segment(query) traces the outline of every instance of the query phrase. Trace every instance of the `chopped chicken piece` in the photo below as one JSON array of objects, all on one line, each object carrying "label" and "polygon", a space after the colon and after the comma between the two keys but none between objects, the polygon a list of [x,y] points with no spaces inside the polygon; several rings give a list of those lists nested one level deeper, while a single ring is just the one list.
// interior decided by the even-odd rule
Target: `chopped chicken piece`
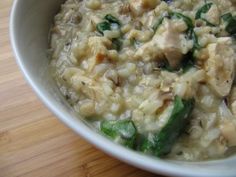
[{"label": "chopped chicken piece", "polygon": [[182,38],[181,37],[181,33],[179,32],[175,29],[171,20],[165,19],[163,23],[163,29],[161,29],[161,33],[157,32],[151,41],[145,44],[138,49],[135,55],[136,58],[142,58],[145,60],[154,60],[152,59],[162,60],[165,58],[167,59],[171,67],[174,68],[178,67],[183,57],[184,52],[182,52],[186,49],[182,49],[183,44],[181,43],[187,43],[185,42],[187,41]]},{"label": "chopped chicken piece", "polygon": [[99,53],[103,54],[107,54],[107,48],[111,46],[112,42],[111,44],[111,41],[104,37],[92,36],[94,37],[90,37],[88,41],[88,46],[90,51],[89,53],[93,55],[95,55]]},{"label": "chopped chicken piece", "polygon": [[228,95],[231,89],[234,78],[234,60],[236,57],[235,53],[231,46],[231,38],[226,37],[224,38],[219,38],[217,42],[218,43],[209,44],[208,47],[209,57],[205,65],[205,69],[207,73],[207,81],[212,88],[219,96],[223,97]]},{"label": "chopped chicken piece", "polygon": [[219,24],[220,18],[220,13],[218,8],[214,3],[209,10],[205,15],[205,19],[209,22],[216,25]]},{"label": "chopped chicken piece", "polygon": [[144,45],[139,48],[138,49],[134,56],[137,59],[141,59],[141,58],[146,61],[157,59],[163,60],[164,56],[162,52],[157,44],[157,40],[156,42],[154,39],[149,42],[145,43]]},{"label": "chopped chicken piece", "polygon": [[[94,36],[95,37],[90,37],[86,42],[86,44],[82,44],[76,49],[75,50],[75,55],[76,55],[78,60],[82,61],[83,60],[87,60],[88,67],[88,71],[91,72],[95,66],[96,64],[100,63],[106,58],[108,53],[108,49],[111,47],[112,43],[110,40],[104,37]],[[84,40],[83,42],[85,43]],[[80,47],[83,46],[85,47]]]},{"label": "chopped chicken piece", "polygon": [[189,99],[195,96],[196,96],[197,91],[199,87],[199,83],[205,80],[205,71],[203,70],[198,70],[194,68],[192,69],[191,69],[186,73],[184,74],[179,78],[175,80],[177,81],[172,84],[174,93],[177,95],[181,96],[182,98]]},{"label": "chopped chicken piece", "polygon": [[181,42],[185,42],[186,41],[182,41],[181,37],[181,33],[180,33],[175,29],[170,20],[166,20],[164,24],[165,29],[166,29],[162,34],[158,35],[156,35],[155,39],[157,42],[160,48],[164,54],[169,63],[171,67],[176,68],[180,63],[183,57],[182,46]]},{"label": "chopped chicken piece", "polygon": [[152,38],[153,34],[150,30],[145,30],[145,31],[133,29],[133,30],[130,31],[127,36],[128,39],[136,39],[141,42],[146,42],[150,40]]},{"label": "chopped chicken piece", "polygon": [[160,0],[130,0],[130,5],[132,13],[136,16],[140,15],[147,9],[154,9],[160,2]]},{"label": "chopped chicken piece", "polygon": [[106,97],[103,90],[102,84],[91,78],[87,76],[85,76],[85,72],[84,71],[77,68],[73,68],[67,68],[62,75],[63,80],[69,84],[74,90],[82,93],[88,97],[89,99],[97,101],[102,100],[104,100]]},{"label": "chopped chicken piece", "polygon": [[139,107],[139,111],[140,110],[146,114],[154,114],[157,110],[158,109],[163,106],[164,100],[160,99],[159,96],[160,98],[160,94],[157,90],[157,92],[155,92],[148,97],[150,98],[148,98],[141,103]]},{"label": "chopped chicken piece", "polygon": [[88,118],[89,117],[94,116],[96,113],[95,106],[95,102],[92,100],[87,99],[87,100],[80,101],[79,109],[79,113]]}]

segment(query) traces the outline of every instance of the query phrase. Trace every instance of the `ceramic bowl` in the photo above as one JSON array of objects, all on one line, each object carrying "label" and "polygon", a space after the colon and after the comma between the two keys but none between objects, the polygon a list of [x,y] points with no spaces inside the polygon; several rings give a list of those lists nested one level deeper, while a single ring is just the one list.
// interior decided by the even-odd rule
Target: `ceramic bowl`
[{"label": "ceramic bowl", "polygon": [[79,117],[67,103],[54,82],[48,68],[50,60],[47,56],[48,43],[49,29],[52,24],[54,15],[60,10],[60,6],[63,2],[63,0],[15,0],[12,9],[10,23],[10,32],[12,47],[14,51],[16,60],[26,79],[38,96],[53,113],[63,122],[81,136],[94,145],[103,151],[127,163],[145,170],[160,174],[173,176],[206,177],[236,177],[236,156],[225,159],[213,161],[197,162],[186,162],[166,160],[148,156],[125,148],[119,145],[114,143],[101,135],[90,127],[88,123]]}]

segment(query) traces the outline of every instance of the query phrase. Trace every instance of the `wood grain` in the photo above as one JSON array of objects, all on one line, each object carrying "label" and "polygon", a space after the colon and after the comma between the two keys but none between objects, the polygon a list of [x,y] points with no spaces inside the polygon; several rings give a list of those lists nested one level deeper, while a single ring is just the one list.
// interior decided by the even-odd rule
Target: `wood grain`
[{"label": "wood grain", "polygon": [[8,30],[9,14],[13,0],[0,0],[0,177],[59,177],[147,177],[158,176],[135,168],[117,160],[105,154],[101,151],[95,148],[77,135],[56,119],[38,99],[24,80],[22,74],[19,70],[15,62],[13,54],[10,45]]}]

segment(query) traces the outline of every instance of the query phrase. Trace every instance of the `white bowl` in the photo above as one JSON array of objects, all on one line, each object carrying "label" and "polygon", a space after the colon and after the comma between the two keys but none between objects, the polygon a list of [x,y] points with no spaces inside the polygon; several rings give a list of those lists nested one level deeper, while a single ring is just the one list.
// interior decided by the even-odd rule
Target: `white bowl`
[{"label": "white bowl", "polygon": [[213,161],[201,162],[191,162],[169,161],[147,156],[125,148],[116,144],[104,137],[94,130],[90,128],[88,124],[76,115],[75,113],[60,93],[48,70],[48,66],[50,61],[47,57],[48,40],[48,36],[50,25],[52,24],[54,15],[59,11],[61,2],[62,4],[64,0],[15,0],[11,13],[10,26],[11,43],[18,63],[27,80],[39,97],[58,118],[81,136],[102,150],[115,157],[123,161],[140,168],[146,170],[156,173],[174,176],[205,177],[236,177],[236,156],[225,159]]}]

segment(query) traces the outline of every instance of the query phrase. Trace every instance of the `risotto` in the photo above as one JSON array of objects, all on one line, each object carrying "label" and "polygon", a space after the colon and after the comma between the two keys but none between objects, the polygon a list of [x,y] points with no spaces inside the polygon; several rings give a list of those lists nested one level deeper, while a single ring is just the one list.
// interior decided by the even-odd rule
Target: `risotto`
[{"label": "risotto", "polygon": [[56,15],[50,34],[50,53],[52,73],[62,93],[76,112],[87,120],[99,131],[105,136],[119,144],[146,154],[169,159],[192,161],[215,159],[229,156],[236,145],[236,88],[235,84],[236,34],[236,1],[230,0],[86,0],[67,0],[62,6],[60,12]]}]

